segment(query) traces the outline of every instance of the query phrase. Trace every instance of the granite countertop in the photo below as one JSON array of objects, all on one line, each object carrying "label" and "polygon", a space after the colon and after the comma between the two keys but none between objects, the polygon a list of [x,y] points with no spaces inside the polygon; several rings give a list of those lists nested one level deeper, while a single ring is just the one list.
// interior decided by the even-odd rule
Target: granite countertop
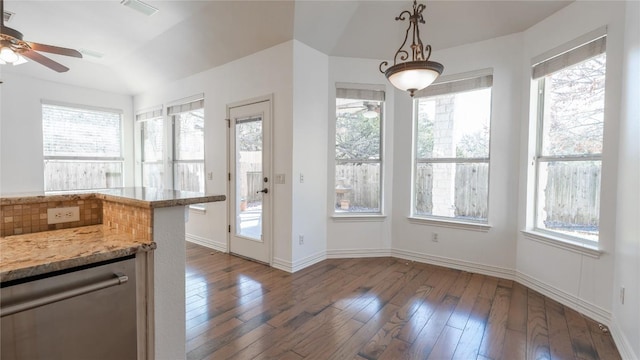
[{"label": "granite countertop", "polygon": [[226,200],[226,195],[208,195],[196,192],[137,187],[127,187],[123,188],[119,188],[99,190],[64,192],[30,193],[0,195],[0,205],[13,205],[35,203],[39,203],[45,201],[54,201],[77,200],[96,198],[140,207],[156,208],[189,205],[200,203],[217,202]]},{"label": "granite countertop", "polygon": [[149,251],[156,248],[156,243],[136,239],[131,235],[122,233],[101,224],[74,228],[0,237],[0,282],[5,282],[56,271],[113,259],[123,257],[143,251]]}]

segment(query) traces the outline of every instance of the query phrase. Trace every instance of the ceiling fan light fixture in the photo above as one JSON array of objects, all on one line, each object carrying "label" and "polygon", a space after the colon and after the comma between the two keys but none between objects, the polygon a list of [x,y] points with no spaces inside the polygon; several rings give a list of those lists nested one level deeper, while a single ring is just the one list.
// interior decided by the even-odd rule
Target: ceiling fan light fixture
[{"label": "ceiling fan light fixture", "polygon": [[[418,23],[425,23],[422,13],[425,8],[425,4],[419,4],[414,0],[413,5],[413,14],[406,10],[403,11],[394,19],[403,21],[409,18],[409,25],[407,29],[404,41],[394,56],[393,65],[384,70],[382,69],[390,64],[384,60],[379,67],[380,72],[384,73],[393,86],[403,91],[408,91],[413,98],[415,91],[423,89],[432,84],[443,71],[444,67],[442,64],[429,60],[431,53],[431,45],[423,46],[419,31]],[[412,42],[405,51],[410,32],[412,35]],[[409,61],[409,54],[411,54],[411,58]]]},{"label": "ceiling fan light fixture", "polygon": [[138,0],[122,0],[121,3],[123,5],[139,12],[147,16],[151,16],[158,12],[160,10],[150,5]]},{"label": "ceiling fan light fixture", "polygon": [[26,59],[19,54],[13,51],[11,48],[7,47],[2,47],[2,49],[0,49],[0,64],[4,64],[19,65],[27,62]]}]

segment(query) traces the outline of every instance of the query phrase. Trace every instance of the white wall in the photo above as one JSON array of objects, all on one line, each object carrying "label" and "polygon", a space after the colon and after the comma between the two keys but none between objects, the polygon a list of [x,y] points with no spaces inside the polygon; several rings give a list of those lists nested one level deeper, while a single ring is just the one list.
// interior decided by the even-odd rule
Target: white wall
[{"label": "white wall", "polygon": [[[394,179],[394,167],[393,163],[395,118],[394,89],[386,80],[383,74],[379,72],[378,68],[380,61],[364,59],[330,57],[329,64],[328,135],[326,144],[324,148],[327,158],[327,188],[326,195],[327,213],[329,217],[327,229],[327,253],[329,257],[389,256],[391,245],[391,228],[392,194]],[[354,217],[341,218],[337,217],[332,217],[335,200],[335,95],[336,83],[344,83],[378,85],[385,89],[385,99],[383,119],[383,175],[383,217],[371,218],[366,219]]]},{"label": "white wall", "polygon": [[79,105],[116,109],[123,110],[123,150],[125,159],[124,170],[124,179],[126,187],[134,185],[132,98],[128,95],[123,95],[51,82],[9,72],[3,65],[0,119],[0,193],[6,194],[44,191],[44,171],[41,104],[43,100]]},{"label": "white wall", "polygon": [[[213,180],[207,180],[205,190],[211,194],[228,194],[227,167],[227,140],[226,105],[273,94],[273,159],[272,174],[284,174],[288,181],[284,184],[272,185],[274,258],[291,261],[292,255],[291,243],[292,169],[292,95],[293,42],[290,41],[226,64],[169,84],[134,97],[134,109],[143,109],[169,103],[179,99],[203,93],[205,105],[205,169],[207,173],[213,173]],[[206,213],[191,211],[186,230],[188,239],[204,244],[223,251],[227,251],[227,202],[206,203]]]},{"label": "white wall", "polygon": [[[612,331],[622,353],[626,349],[626,359],[640,359],[640,225],[638,219],[640,219],[640,54],[640,1],[628,1],[626,5],[626,25],[624,49],[622,100],[619,137],[619,164],[617,182],[617,214],[614,270],[615,278],[613,289],[613,308]],[[625,287],[625,301],[622,305],[619,296],[619,290]]]},{"label": "white wall", "polygon": [[[617,150],[618,125],[622,76],[621,70],[624,29],[624,2],[589,2],[577,1],[566,7],[524,32],[524,51],[520,74],[529,75],[533,58],[603,26],[608,26],[607,47],[607,76],[606,83],[604,143],[601,187],[600,236],[599,246],[603,253],[599,259],[566,249],[531,240],[519,233],[518,238],[517,266],[518,276],[528,280],[527,285],[539,285],[548,293],[597,320],[605,323],[609,323],[611,307],[616,209],[616,176],[618,167]],[[528,78],[522,85],[522,110],[518,117],[522,125],[521,139],[518,230],[532,226],[532,213],[525,200],[532,197],[533,190],[532,182],[526,180],[533,175],[529,160],[534,155],[533,144],[529,142],[529,114],[530,84]]]},{"label": "white wall", "polygon": [[[293,270],[307,266],[325,258],[327,245],[327,210],[325,201],[327,185],[327,160],[325,154],[327,135],[328,112],[327,108],[328,96],[327,80],[329,72],[328,56],[300,42],[293,40],[293,136],[292,140],[293,170],[290,178],[293,190],[292,219],[292,247],[293,251],[292,266]],[[299,244],[299,236],[304,236],[304,245]],[[300,182],[300,174],[304,175],[304,182]]]},{"label": "white wall", "polygon": [[[495,275],[510,277],[515,269],[516,234],[517,182],[515,175],[518,171],[518,143],[521,90],[520,58],[522,53],[522,34],[517,34],[434,52],[430,58],[445,65],[443,77],[493,68],[493,73],[490,160],[489,211],[488,222],[491,227],[487,232],[444,227],[409,222],[411,198],[412,144],[411,98],[403,92],[396,95],[394,167],[393,208],[393,249],[403,257],[421,259],[428,262]],[[438,233],[438,242],[431,241],[432,233]]]}]

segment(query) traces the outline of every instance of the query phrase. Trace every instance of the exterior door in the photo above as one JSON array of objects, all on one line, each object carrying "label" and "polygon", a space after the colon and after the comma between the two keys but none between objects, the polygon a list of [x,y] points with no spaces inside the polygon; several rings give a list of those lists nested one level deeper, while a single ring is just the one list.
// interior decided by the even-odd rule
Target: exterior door
[{"label": "exterior door", "polygon": [[228,107],[229,131],[229,212],[230,216],[229,239],[229,248],[231,253],[270,264],[271,260],[271,189],[270,167],[271,163],[271,100],[266,100]]}]

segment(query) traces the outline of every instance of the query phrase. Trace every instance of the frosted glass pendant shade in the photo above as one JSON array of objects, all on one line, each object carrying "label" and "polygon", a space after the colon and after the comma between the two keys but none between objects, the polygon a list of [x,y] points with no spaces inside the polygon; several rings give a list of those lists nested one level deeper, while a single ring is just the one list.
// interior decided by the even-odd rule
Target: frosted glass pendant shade
[{"label": "frosted glass pendant shade", "polygon": [[429,61],[412,61],[410,62],[402,63],[391,67],[385,71],[385,75],[392,84],[392,85],[401,90],[409,92],[412,97],[414,92],[425,88],[435,81],[438,76],[442,73],[444,67],[440,63]]}]

